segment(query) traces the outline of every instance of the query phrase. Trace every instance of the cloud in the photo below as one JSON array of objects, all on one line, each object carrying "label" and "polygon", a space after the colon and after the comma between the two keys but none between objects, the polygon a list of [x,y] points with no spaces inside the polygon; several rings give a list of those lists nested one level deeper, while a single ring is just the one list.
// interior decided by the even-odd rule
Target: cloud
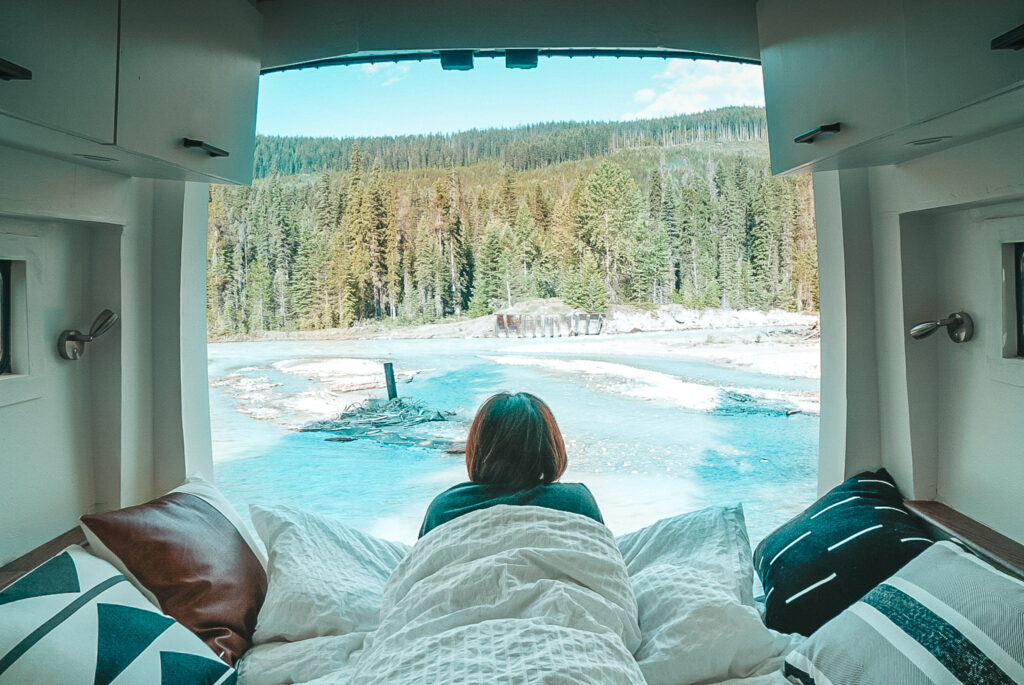
[{"label": "cloud", "polygon": [[644,88],[636,91],[634,95],[634,100],[637,102],[649,102],[655,98],[656,94],[653,88]]},{"label": "cloud", "polygon": [[409,71],[410,67],[409,63],[373,63],[360,65],[361,71],[366,74],[384,79],[380,84],[382,88],[393,85],[401,80],[404,75]]},{"label": "cloud", "polygon": [[733,105],[745,105],[764,106],[764,97],[760,66],[721,62],[683,60],[671,60],[663,71],[653,77],[658,81],[653,88],[639,89],[634,96],[634,101],[650,103],[638,111],[625,113],[623,119],[652,118],[698,112]]}]

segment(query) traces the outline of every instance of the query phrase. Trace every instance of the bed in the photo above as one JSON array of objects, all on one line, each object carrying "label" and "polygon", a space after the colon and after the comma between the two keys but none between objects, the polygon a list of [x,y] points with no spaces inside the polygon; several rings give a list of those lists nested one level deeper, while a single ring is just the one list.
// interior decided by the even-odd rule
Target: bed
[{"label": "bed", "polygon": [[[760,685],[792,683],[879,682],[867,671],[836,681],[826,674],[847,670],[853,649],[841,639],[862,628],[860,619],[843,611],[809,636],[769,628],[755,596],[755,555],[749,547],[741,507],[714,507],[681,515],[615,539],[605,527],[584,517],[540,508],[499,506],[461,517],[432,531],[413,547],[379,540],[324,517],[284,507],[253,507],[252,520],[270,556],[263,560],[269,581],[243,656],[196,682],[248,684],[311,683],[318,685],[377,683],[638,683],[674,685],[715,682]],[[938,539],[955,538],[973,552],[931,544],[929,552],[961,564],[961,555],[976,556],[992,568],[1013,613],[998,620],[1022,620],[1024,610],[1014,608],[1024,594],[1024,547],[937,502],[906,502],[906,512]],[[90,546],[78,527],[0,569],[0,611],[5,607],[3,590],[69,546]],[[983,671],[958,673],[952,682],[1022,682],[1020,635],[993,660],[983,661]],[[925,682],[942,682],[947,671],[925,671]],[[191,645],[173,649],[200,659],[201,647]],[[0,683],[4,683],[4,642],[0,630]],[[170,613],[161,598],[153,598],[157,610]],[[930,656],[912,662],[917,673]],[[889,583],[902,588],[910,582],[897,578]],[[116,680],[108,682],[156,682],[160,680]],[[910,576],[920,586],[929,581]]]}]

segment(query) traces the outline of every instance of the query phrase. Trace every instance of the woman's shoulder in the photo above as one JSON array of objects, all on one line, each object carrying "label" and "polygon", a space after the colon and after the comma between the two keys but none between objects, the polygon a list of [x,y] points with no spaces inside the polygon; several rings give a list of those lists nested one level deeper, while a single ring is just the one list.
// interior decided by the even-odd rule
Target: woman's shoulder
[{"label": "woman's shoulder", "polygon": [[558,490],[569,491],[581,494],[585,494],[591,497],[593,496],[589,489],[584,483],[578,482],[557,482],[546,485],[548,487],[553,488]]}]

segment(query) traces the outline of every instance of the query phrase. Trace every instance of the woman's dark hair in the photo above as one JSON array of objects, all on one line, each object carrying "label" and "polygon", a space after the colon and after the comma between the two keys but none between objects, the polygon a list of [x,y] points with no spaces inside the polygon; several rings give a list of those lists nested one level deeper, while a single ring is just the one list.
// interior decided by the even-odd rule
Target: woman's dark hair
[{"label": "woman's dark hair", "polygon": [[469,432],[466,448],[466,463],[470,480],[475,483],[504,485],[516,489],[557,481],[565,471],[567,458],[562,436],[549,407],[536,396],[526,393],[499,393],[486,400],[477,412]]}]

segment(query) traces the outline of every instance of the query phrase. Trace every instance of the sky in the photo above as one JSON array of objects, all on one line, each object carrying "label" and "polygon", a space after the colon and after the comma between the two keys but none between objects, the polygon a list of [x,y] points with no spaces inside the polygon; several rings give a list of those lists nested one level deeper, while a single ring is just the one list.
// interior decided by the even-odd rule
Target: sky
[{"label": "sky", "polygon": [[475,128],[507,127],[550,121],[602,121],[650,118],[702,111],[730,105],[764,105],[760,66],[700,60],[577,57],[573,58],[542,58],[537,68],[528,70],[506,69],[502,59],[477,59],[472,71],[443,71],[437,61],[327,67],[269,74],[261,77],[256,131],[260,134],[347,137],[453,132]]}]

